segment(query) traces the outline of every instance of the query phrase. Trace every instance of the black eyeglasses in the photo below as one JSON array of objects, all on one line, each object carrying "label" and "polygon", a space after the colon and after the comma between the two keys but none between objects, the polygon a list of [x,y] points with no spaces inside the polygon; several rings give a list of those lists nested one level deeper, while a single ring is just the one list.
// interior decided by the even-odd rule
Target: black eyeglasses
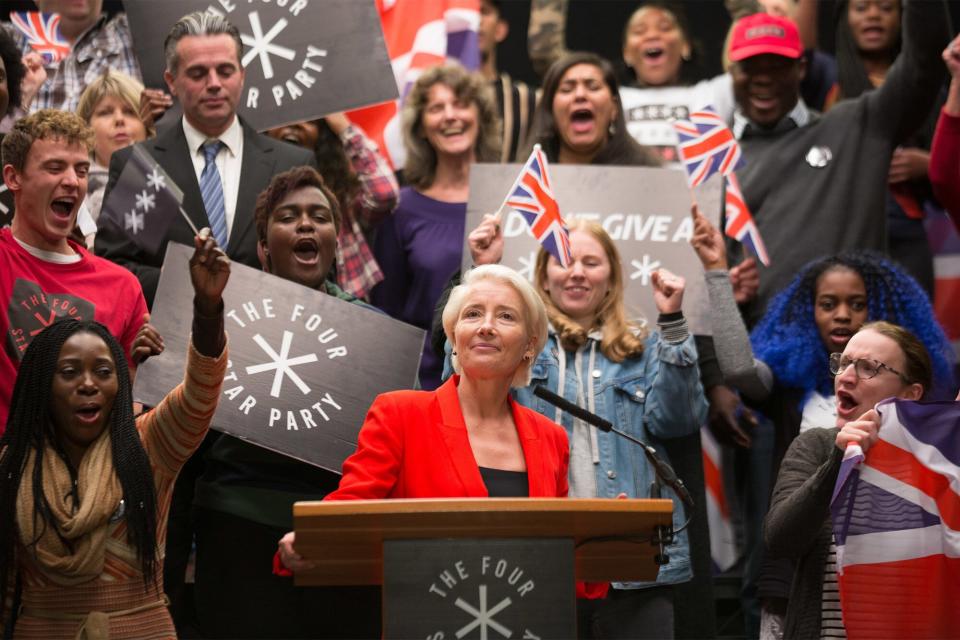
[{"label": "black eyeglasses", "polygon": [[854,365],[856,374],[860,380],[867,380],[873,378],[879,374],[883,368],[898,376],[905,381],[907,380],[903,374],[883,363],[873,359],[866,358],[854,359],[845,357],[842,353],[832,353],[829,357],[829,364],[830,370],[833,375],[838,375],[845,371],[850,365]]}]

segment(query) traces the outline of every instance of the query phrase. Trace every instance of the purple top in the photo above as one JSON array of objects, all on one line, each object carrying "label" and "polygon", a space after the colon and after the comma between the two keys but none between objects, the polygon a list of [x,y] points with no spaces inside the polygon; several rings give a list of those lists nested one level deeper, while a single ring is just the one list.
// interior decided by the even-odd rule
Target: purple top
[{"label": "purple top", "polygon": [[439,201],[426,196],[409,187],[400,189],[399,202],[394,214],[386,219],[378,228],[374,246],[374,255],[386,278],[371,291],[371,302],[392,317],[427,330],[419,372],[420,383],[423,390],[432,390],[440,386],[443,361],[432,352],[430,332],[434,308],[450,277],[460,268],[465,229],[466,203],[451,203]]}]

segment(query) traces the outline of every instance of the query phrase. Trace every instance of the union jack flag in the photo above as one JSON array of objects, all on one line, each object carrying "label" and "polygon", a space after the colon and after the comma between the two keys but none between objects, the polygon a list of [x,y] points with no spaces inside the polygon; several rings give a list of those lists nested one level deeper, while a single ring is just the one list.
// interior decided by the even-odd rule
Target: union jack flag
[{"label": "union jack flag", "polygon": [[765,266],[769,266],[770,259],[758,228],[747,206],[735,174],[731,172],[726,178],[725,201],[725,231],[726,235],[744,244]]},{"label": "union jack flag", "polygon": [[681,160],[687,172],[689,187],[695,187],[703,183],[712,175],[717,172],[727,176],[741,165],[741,154],[739,146],[732,133],[723,120],[710,106],[705,106],[702,110],[689,113],[689,120],[677,120],[673,124],[679,140],[678,149]]},{"label": "union jack flag", "polygon": [[935,638],[956,637],[960,634],[960,452],[960,402],[918,403],[890,398],[875,407],[881,417],[878,441],[864,454],[857,444],[847,447],[835,487],[831,507],[844,626],[849,638]]},{"label": "union jack flag", "polygon": [[69,42],[61,35],[60,26],[60,14],[22,11],[10,13],[10,19],[12,24],[25,35],[31,48],[41,55],[45,65],[57,63],[69,55],[71,48]]},{"label": "union jack flag", "polygon": [[530,227],[532,233],[545,250],[555,257],[564,268],[569,267],[572,261],[568,229],[560,214],[559,207],[553,194],[549,178],[547,161],[539,145],[536,145],[513,186],[505,199],[504,204],[521,214]]}]

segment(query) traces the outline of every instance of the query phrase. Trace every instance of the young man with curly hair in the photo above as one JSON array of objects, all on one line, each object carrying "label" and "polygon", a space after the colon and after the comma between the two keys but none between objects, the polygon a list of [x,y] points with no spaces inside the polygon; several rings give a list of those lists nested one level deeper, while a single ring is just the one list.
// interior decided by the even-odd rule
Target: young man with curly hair
[{"label": "young man with curly hair", "polygon": [[86,192],[93,133],[82,119],[71,113],[54,110],[42,110],[17,122],[2,142],[2,170],[5,183],[14,196],[15,212],[11,227],[0,231],[0,332],[4,342],[0,357],[0,433],[4,431],[12,389],[20,359],[34,336],[57,319],[65,317],[102,322],[116,336],[129,360],[131,346],[143,322],[147,309],[140,284],[130,272],[90,253],[81,245],[69,239]]}]

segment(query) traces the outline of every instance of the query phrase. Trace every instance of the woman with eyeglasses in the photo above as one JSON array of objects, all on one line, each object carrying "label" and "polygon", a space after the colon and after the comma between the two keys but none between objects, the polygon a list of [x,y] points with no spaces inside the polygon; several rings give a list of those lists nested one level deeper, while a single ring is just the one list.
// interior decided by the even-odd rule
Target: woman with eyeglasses
[{"label": "woman with eyeglasses", "polygon": [[796,572],[787,609],[784,637],[795,638],[839,637],[844,631],[841,615],[836,568],[836,548],[828,509],[845,448],[850,444],[859,444],[866,455],[878,438],[880,416],[873,406],[891,397],[909,400],[922,400],[934,382],[930,356],[921,341],[906,329],[883,321],[865,324],[848,342],[842,353],[831,353],[830,364],[837,401],[837,420],[834,428],[812,429],[803,433],[792,443],[783,462],[765,521],[765,543],[774,555],[796,560]]},{"label": "woman with eyeglasses", "polygon": [[[737,309],[729,281],[723,237],[715,227],[695,210],[694,234],[691,243],[703,263],[710,302],[715,348],[721,371],[728,383],[739,389],[746,402],[769,419],[775,427],[770,481],[775,480],[785,453],[798,434],[819,427],[832,427],[843,410],[834,392],[834,382],[829,373],[829,354],[842,352],[865,323],[872,320],[884,320],[901,325],[917,336],[930,354],[936,383],[926,391],[937,400],[953,396],[952,348],[936,320],[928,298],[918,284],[898,266],[879,255],[867,252],[851,252],[819,259],[807,264],[769,304],[767,312],[749,336]],[[761,632],[782,628],[793,579],[792,561],[772,559],[767,552],[758,557],[757,597],[762,601]],[[762,494],[763,504],[755,506],[761,513],[765,510],[767,494]],[[743,447],[750,444],[749,434],[741,433]]]}]

